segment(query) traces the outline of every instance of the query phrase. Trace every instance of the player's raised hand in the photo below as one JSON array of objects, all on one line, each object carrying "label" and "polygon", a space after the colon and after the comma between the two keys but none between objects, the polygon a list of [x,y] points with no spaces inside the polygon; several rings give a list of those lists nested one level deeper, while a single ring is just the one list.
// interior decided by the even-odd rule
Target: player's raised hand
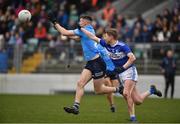
[{"label": "player's raised hand", "polygon": [[48,13],[47,13],[49,21],[51,21],[54,25],[57,21],[57,20],[53,12],[54,11],[48,11]]}]

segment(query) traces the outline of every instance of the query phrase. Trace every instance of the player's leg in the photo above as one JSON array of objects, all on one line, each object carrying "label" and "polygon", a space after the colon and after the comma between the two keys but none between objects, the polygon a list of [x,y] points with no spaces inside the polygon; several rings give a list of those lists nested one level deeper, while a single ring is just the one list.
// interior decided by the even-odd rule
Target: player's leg
[{"label": "player's leg", "polygon": [[105,86],[106,80],[103,78],[99,78],[101,79],[95,79],[93,80],[94,88],[96,94],[105,94],[110,93],[117,92],[120,90],[118,88],[114,87]]},{"label": "player's leg", "polygon": [[130,117],[130,121],[132,122],[136,122],[135,109],[134,101],[133,100],[132,95],[131,95],[136,85],[136,83],[138,76],[136,68],[134,66],[132,67],[131,67],[125,71],[119,74],[119,79],[118,77],[120,84],[120,85],[124,86],[123,94],[124,98],[126,101],[128,106],[128,110]]},{"label": "player's leg", "polygon": [[124,83],[124,88],[123,95],[127,103],[128,107],[128,111],[130,116],[130,120],[132,121],[136,121],[135,113],[135,109],[134,102],[132,98],[131,94],[135,86],[135,82],[132,80],[125,80]]},{"label": "player's leg", "polygon": [[[115,112],[115,108],[114,99],[113,93],[108,93],[107,95],[107,99],[109,103],[111,112]],[[105,85],[108,86],[112,87],[113,86],[111,80],[108,78],[105,79],[107,80]]]},{"label": "player's leg", "polygon": [[111,80],[111,82],[112,86],[117,87],[119,87],[119,83],[117,79],[116,80],[115,79]]},{"label": "player's leg", "polygon": [[106,65],[102,58],[101,59],[100,57],[96,59],[92,61],[91,61],[90,65],[91,64],[90,68],[91,68],[92,75],[94,87],[95,93],[100,94],[105,94],[114,92],[118,92],[119,90],[119,88],[106,86],[104,85],[108,82],[107,81],[104,77],[106,72]]},{"label": "player's leg", "polygon": [[[114,87],[119,87],[119,80],[118,82],[116,75],[115,77],[111,78],[113,77],[110,78],[111,85]],[[114,104],[112,104],[110,110],[111,108],[112,113],[114,111],[115,112],[116,111],[116,107],[114,102],[113,102]],[[118,92],[115,93],[112,93],[112,98],[113,100],[114,101],[114,95],[118,94],[119,95],[121,94]],[[123,91],[120,91],[122,92],[123,92]],[[122,90],[124,89],[121,89]],[[120,90],[120,89],[119,89],[119,90]]]},{"label": "player's leg", "polygon": [[83,70],[80,77],[79,81],[77,83],[75,98],[75,99],[74,103],[72,107],[64,107],[64,110],[68,113],[78,114],[79,112],[80,103],[81,99],[84,94],[84,88],[87,83],[88,83],[91,78],[91,71],[87,69],[83,69]]},{"label": "player's leg", "polygon": [[136,105],[139,105],[143,103],[144,99],[150,95],[150,92],[149,91],[143,92],[145,93],[140,94],[136,87],[133,89],[131,96],[132,95],[133,100]]},{"label": "player's leg", "polygon": [[95,78],[93,79],[94,89],[96,94],[104,94],[113,93],[117,93],[117,92],[121,94],[123,89],[120,87],[116,87],[112,86],[114,87],[107,86],[105,85],[107,81],[104,77],[100,78],[97,78],[99,79]]},{"label": "player's leg", "polygon": [[80,101],[84,93],[84,88],[87,83],[88,83],[91,78],[91,71],[87,69],[83,69],[82,73],[81,74],[80,79],[78,80],[76,89],[75,102],[81,103],[80,102]]},{"label": "player's leg", "polygon": [[162,93],[157,89],[156,88],[154,85],[151,85],[149,90],[146,91],[142,93],[139,93],[139,92],[135,86],[131,94],[134,102],[137,106],[138,105],[142,104],[147,97],[153,94],[158,96],[161,97],[162,95]]}]

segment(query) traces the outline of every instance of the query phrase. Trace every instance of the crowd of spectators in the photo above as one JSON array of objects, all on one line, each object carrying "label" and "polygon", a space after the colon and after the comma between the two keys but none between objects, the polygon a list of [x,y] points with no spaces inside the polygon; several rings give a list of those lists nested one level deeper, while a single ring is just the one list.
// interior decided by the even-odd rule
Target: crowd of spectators
[{"label": "crowd of spectators", "polygon": [[[0,34],[4,36],[6,43],[11,45],[17,43],[19,44],[26,43],[29,38],[37,38],[41,42],[49,40],[47,35],[52,35],[57,37],[58,33],[54,29],[47,20],[47,14],[46,14],[49,9],[52,9],[57,12],[56,14],[59,23],[68,29],[72,29],[76,28],[79,16],[87,11],[94,11],[90,8],[98,9],[98,0],[78,0],[74,2],[67,0],[58,0],[54,1],[48,0],[15,0],[17,1],[11,0],[0,0]],[[101,18],[96,18],[94,15],[94,20],[93,24],[96,30],[98,36],[102,36],[103,31],[107,28],[116,28],[120,34],[120,38],[128,42],[179,42],[180,40],[179,31],[180,33],[180,17],[179,6],[177,6],[171,11],[167,9],[164,9],[163,13],[156,16],[156,20],[152,21],[148,19],[143,19],[140,14],[136,18],[136,20],[132,26],[127,23],[127,20],[125,15],[118,14],[115,8],[111,6],[111,2],[106,2]],[[28,9],[32,14],[32,18],[31,22],[23,25],[19,23],[17,18],[18,12],[23,9]]]},{"label": "crowd of spectators", "polygon": [[[96,30],[96,34],[101,37],[106,28],[116,28],[120,35],[119,38],[124,40],[127,42],[143,43],[158,42],[171,42],[180,43],[180,7],[178,3],[172,10],[164,9],[163,13],[156,16],[156,20],[152,21],[148,19],[143,19],[141,15],[138,15],[134,24],[130,26],[125,15],[118,14],[117,10],[111,5],[112,1],[106,0],[103,3],[99,0],[44,0],[0,0],[0,35],[2,38],[0,45],[0,51],[7,50],[9,57],[13,56],[13,45],[21,45],[28,44],[32,39],[36,39],[38,41],[37,46],[39,47],[43,42],[49,44],[49,50],[47,50],[46,53],[49,51],[53,54],[51,49],[57,46],[64,44],[64,37],[59,36],[58,32],[54,28],[47,20],[47,11],[52,10],[56,12],[58,22],[63,26],[68,29],[72,29],[76,28],[78,20],[80,15],[90,11],[93,13],[91,16],[94,18],[93,25]],[[32,18],[30,22],[22,24],[18,21],[17,17],[18,13],[21,9],[27,9],[32,13]],[[93,15],[93,14],[104,6],[102,14],[100,18]],[[74,44],[73,41],[69,44]],[[3,46],[9,46],[7,47],[1,47]],[[60,49],[56,51],[61,51]]]},{"label": "crowd of spectators", "polygon": [[171,10],[164,8],[163,12],[158,15],[156,15],[156,17],[155,21],[153,21],[147,18],[143,19],[141,15],[137,15],[137,16],[133,25],[129,24],[127,20],[126,15],[117,14],[116,10],[109,4],[107,4],[103,11],[103,13],[101,19],[97,20],[96,19],[96,24],[98,24],[97,33],[101,35],[105,28],[116,28],[120,35],[120,39],[122,39],[127,42],[144,43],[163,42],[169,42],[180,43],[180,8],[179,3],[176,3],[175,7]]},{"label": "crowd of spectators", "polygon": [[[0,52],[6,52],[8,55],[9,60],[13,59],[15,45],[19,45],[30,50],[27,52],[34,52],[38,49],[30,48],[33,46],[29,44],[35,44],[35,46],[37,42],[37,48],[42,44],[44,43],[48,45],[48,47],[45,53],[53,53],[52,48],[53,44],[58,46],[60,48],[59,46],[64,44],[64,39],[63,37],[58,37],[59,34],[49,22],[47,19],[47,12],[50,10],[56,12],[58,22],[66,28],[69,29],[75,28],[77,26],[77,22],[79,18],[79,15],[86,12],[87,11],[93,11],[97,10],[103,6],[103,3],[98,0],[74,0],[76,1],[68,0],[0,0],[0,38],[1,36],[0,45]],[[17,18],[18,14],[22,9],[26,9],[30,11],[32,15],[31,21],[29,22],[24,23],[20,23]],[[61,51],[63,50],[57,50],[57,54]],[[65,39],[68,40],[66,37]],[[105,0],[106,3],[107,0]]]},{"label": "crowd of spectators", "polygon": [[[34,38],[38,39],[39,44],[42,42],[49,41],[51,36],[48,35],[51,35],[57,39],[58,34],[50,24],[47,20],[47,13],[50,9],[56,12],[58,22],[63,26],[68,29],[72,29],[76,27],[79,16],[80,15],[85,12],[90,10],[93,11],[97,10],[103,6],[103,3],[98,0],[77,0],[73,1],[69,0],[53,0],[55,1],[49,0],[0,0],[0,35],[2,35],[5,40],[4,39],[6,45],[22,44],[27,43],[28,39]],[[27,23],[21,24],[20,23],[17,18],[18,12],[23,9],[26,9],[30,11],[32,15],[32,17],[31,21]],[[107,0],[105,0],[106,3]]]}]

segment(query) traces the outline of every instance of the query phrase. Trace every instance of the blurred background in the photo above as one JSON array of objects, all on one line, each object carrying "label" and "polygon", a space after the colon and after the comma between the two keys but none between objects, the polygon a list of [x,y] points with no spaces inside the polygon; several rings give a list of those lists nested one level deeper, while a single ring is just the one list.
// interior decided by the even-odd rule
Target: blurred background
[{"label": "blurred background", "polygon": [[[47,20],[47,11],[53,9],[56,13],[58,21],[63,26],[68,29],[75,29],[80,15],[83,14],[90,14],[93,18],[93,25],[96,31],[96,36],[101,37],[106,28],[116,28],[119,33],[119,40],[122,40],[129,44],[134,53],[137,58],[136,63],[137,68],[140,75],[140,81],[145,82],[150,81],[155,82],[153,81],[159,82],[159,86],[163,89],[164,85],[164,79],[161,73],[160,65],[164,56],[165,56],[167,50],[171,49],[174,53],[178,66],[180,63],[180,0],[102,0],[25,0],[0,0],[0,58],[1,88],[0,92],[5,93],[27,93],[31,93],[33,88],[33,82],[38,82],[35,87],[36,89],[39,82],[46,82],[52,83],[46,87],[48,87],[46,93],[53,87],[59,87],[62,91],[66,84],[60,82],[65,82],[72,83],[66,86],[75,89],[75,79],[79,76],[84,64],[80,42],[75,41],[59,34]],[[18,12],[23,9],[26,9],[30,11],[32,15],[31,22],[20,24],[17,18]],[[180,69],[177,65],[176,74],[180,75]],[[27,85],[32,87],[32,90],[24,89]],[[32,93],[45,93],[38,90]],[[26,84],[27,81],[31,81],[31,85]],[[22,89],[16,84],[21,83]],[[48,78],[48,82],[46,78],[51,75],[53,78]],[[180,80],[179,75],[175,82]],[[52,86],[53,82],[58,83]],[[176,86],[176,90],[180,87]],[[180,97],[180,93],[176,96]],[[142,90],[145,87],[141,86]],[[15,92],[14,89],[18,89]]]}]

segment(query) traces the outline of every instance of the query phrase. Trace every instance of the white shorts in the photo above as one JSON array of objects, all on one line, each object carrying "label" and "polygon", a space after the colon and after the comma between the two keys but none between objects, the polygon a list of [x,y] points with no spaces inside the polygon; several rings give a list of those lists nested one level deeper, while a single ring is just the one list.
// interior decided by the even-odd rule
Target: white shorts
[{"label": "white shorts", "polygon": [[132,80],[136,82],[137,82],[138,78],[137,70],[135,66],[133,66],[129,68],[123,72],[119,74],[119,78],[122,84],[123,82],[123,85],[125,81],[128,80]]}]

